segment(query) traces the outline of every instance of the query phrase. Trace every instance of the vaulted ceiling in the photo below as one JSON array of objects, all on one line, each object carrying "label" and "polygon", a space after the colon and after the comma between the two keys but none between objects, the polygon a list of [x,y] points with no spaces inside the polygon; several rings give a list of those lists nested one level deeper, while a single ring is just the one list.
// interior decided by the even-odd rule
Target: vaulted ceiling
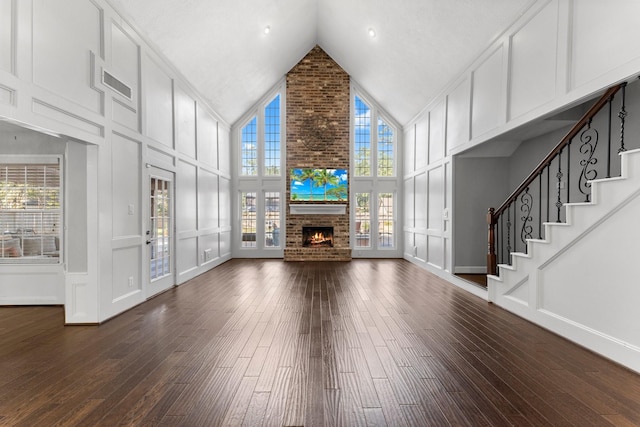
[{"label": "vaulted ceiling", "polygon": [[[406,123],[435,97],[502,33],[505,29],[536,0],[157,0],[109,0],[114,8],[153,46],[171,62],[225,121],[232,124],[271,89],[308,51],[318,44],[367,92],[392,116],[402,124]],[[375,37],[369,36],[369,29],[375,30]],[[266,35],[264,30],[268,25],[271,31]]]}]

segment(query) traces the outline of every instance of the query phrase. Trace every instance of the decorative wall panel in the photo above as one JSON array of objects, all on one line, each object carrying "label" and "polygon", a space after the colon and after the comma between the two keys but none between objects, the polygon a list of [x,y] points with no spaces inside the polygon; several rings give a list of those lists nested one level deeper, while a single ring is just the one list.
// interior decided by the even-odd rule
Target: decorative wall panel
[{"label": "decorative wall panel", "polygon": [[66,0],[61,2],[45,0],[33,0],[33,79],[36,84],[95,113],[103,113],[103,94],[91,86],[92,70],[90,51],[99,58],[103,58],[102,25],[102,10],[93,2],[82,0]]},{"label": "decorative wall panel", "polygon": [[445,105],[444,101],[441,101],[431,110],[430,115],[429,138],[429,156],[428,160],[429,164],[439,161],[443,158],[445,151]]},{"label": "decorative wall panel", "polygon": [[198,230],[205,230],[219,227],[218,226],[218,176],[210,172],[203,169],[199,169],[198,190],[198,207],[199,211],[198,220]]},{"label": "decorative wall panel", "polygon": [[138,246],[113,250],[113,263],[111,288],[112,290],[112,301],[115,302],[124,299],[137,292],[141,292],[142,288],[140,270],[140,266],[142,265],[141,248]]},{"label": "decorative wall panel", "polygon": [[13,72],[13,59],[14,41],[13,36],[14,32],[13,9],[13,0],[0,0],[0,69],[9,72]]},{"label": "decorative wall panel", "polygon": [[640,27],[636,18],[640,15],[640,2],[631,0],[601,2],[597,1],[572,1],[571,63],[571,89],[576,88],[626,63],[632,58],[640,58],[640,43],[635,42],[640,39]]},{"label": "decorative wall panel", "polygon": [[428,163],[429,137],[429,114],[423,115],[415,125],[415,170],[420,170],[426,167]]},{"label": "decorative wall panel", "polygon": [[403,152],[404,156],[404,167],[403,172],[405,175],[410,173],[415,170],[415,125],[411,125],[406,128],[404,132],[403,142],[404,146]]},{"label": "decorative wall panel", "polygon": [[144,115],[146,124],[145,129],[146,135],[156,141],[169,147],[173,148],[173,133],[172,80],[152,59],[147,56],[144,63],[143,72],[145,103]]},{"label": "decorative wall panel", "polygon": [[475,138],[495,128],[502,123],[505,114],[503,100],[504,87],[503,66],[503,47],[499,46],[472,74],[472,88],[473,92],[472,97],[472,114],[471,118],[472,132],[472,137]]},{"label": "decorative wall panel", "polygon": [[175,129],[176,147],[179,152],[194,159],[196,156],[196,132],[195,109],[195,101],[182,90],[179,85],[175,85],[174,92],[175,116]]},{"label": "decorative wall panel", "polygon": [[445,198],[444,187],[444,168],[441,166],[428,171],[428,222],[427,227],[431,230],[437,230],[441,232],[443,227],[442,218]]},{"label": "decorative wall panel", "polygon": [[415,217],[415,227],[419,229],[427,229],[427,197],[428,193],[427,182],[427,173],[423,173],[415,176],[415,203],[414,207]]},{"label": "decorative wall panel", "polygon": [[199,104],[196,109],[197,113],[197,157],[199,161],[218,169],[218,156],[217,123]]},{"label": "decorative wall panel", "polygon": [[176,218],[180,218],[177,224],[177,229],[178,233],[194,231],[197,229],[197,190],[196,167],[193,165],[179,160],[178,165],[178,176],[176,184]]},{"label": "decorative wall panel", "polygon": [[[558,1],[552,1],[512,36],[511,41],[511,47],[510,106],[510,118],[515,118],[553,99],[555,93],[556,83],[557,33],[553,30],[558,28]],[[535,57],[535,61],[530,60]]]},{"label": "decorative wall panel", "polygon": [[470,90],[469,81],[466,77],[450,92],[447,98],[447,125],[446,140],[447,152],[453,148],[464,144],[469,141],[469,122],[470,100]]},{"label": "decorative wall panel", "polygon": [[138,142],[113,134],[112,140],[112,206],[113,237],[119,237],[141,235],[140,225],[141,221],[141,189],[140,179],[141,167],[141,148]]}]

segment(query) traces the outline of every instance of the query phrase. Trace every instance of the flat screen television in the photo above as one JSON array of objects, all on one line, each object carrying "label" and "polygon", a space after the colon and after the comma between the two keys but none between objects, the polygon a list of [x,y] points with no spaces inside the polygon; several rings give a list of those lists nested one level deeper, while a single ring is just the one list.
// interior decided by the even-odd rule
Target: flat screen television
[{"label": "flat screen television", "polygon": [[348,197],[348,171],[344,169],[316,168],[295,168],[290,170],[290,201],[314,202],[327,201],[346,201]]}]

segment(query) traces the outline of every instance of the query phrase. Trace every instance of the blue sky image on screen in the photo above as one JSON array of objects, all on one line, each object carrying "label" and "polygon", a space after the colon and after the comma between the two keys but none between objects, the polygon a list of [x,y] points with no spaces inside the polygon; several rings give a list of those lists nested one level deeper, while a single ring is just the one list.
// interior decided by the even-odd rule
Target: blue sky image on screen
[{"label": "blue sky image on screen", "polygon": [[346,169],[295,168],[291,170],[291,186],[290,197],[292,201],[346,201],[348,196],[348,175]]}]

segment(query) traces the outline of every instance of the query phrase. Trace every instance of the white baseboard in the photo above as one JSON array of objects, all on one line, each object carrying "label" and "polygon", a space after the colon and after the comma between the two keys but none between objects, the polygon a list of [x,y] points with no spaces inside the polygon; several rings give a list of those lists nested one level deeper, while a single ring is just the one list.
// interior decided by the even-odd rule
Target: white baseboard
[{"label": "white baseboard", "polygon": [[487,272],[487,267],[485,266],[456,266],[454,269],[455,274],[486,274]]}]

